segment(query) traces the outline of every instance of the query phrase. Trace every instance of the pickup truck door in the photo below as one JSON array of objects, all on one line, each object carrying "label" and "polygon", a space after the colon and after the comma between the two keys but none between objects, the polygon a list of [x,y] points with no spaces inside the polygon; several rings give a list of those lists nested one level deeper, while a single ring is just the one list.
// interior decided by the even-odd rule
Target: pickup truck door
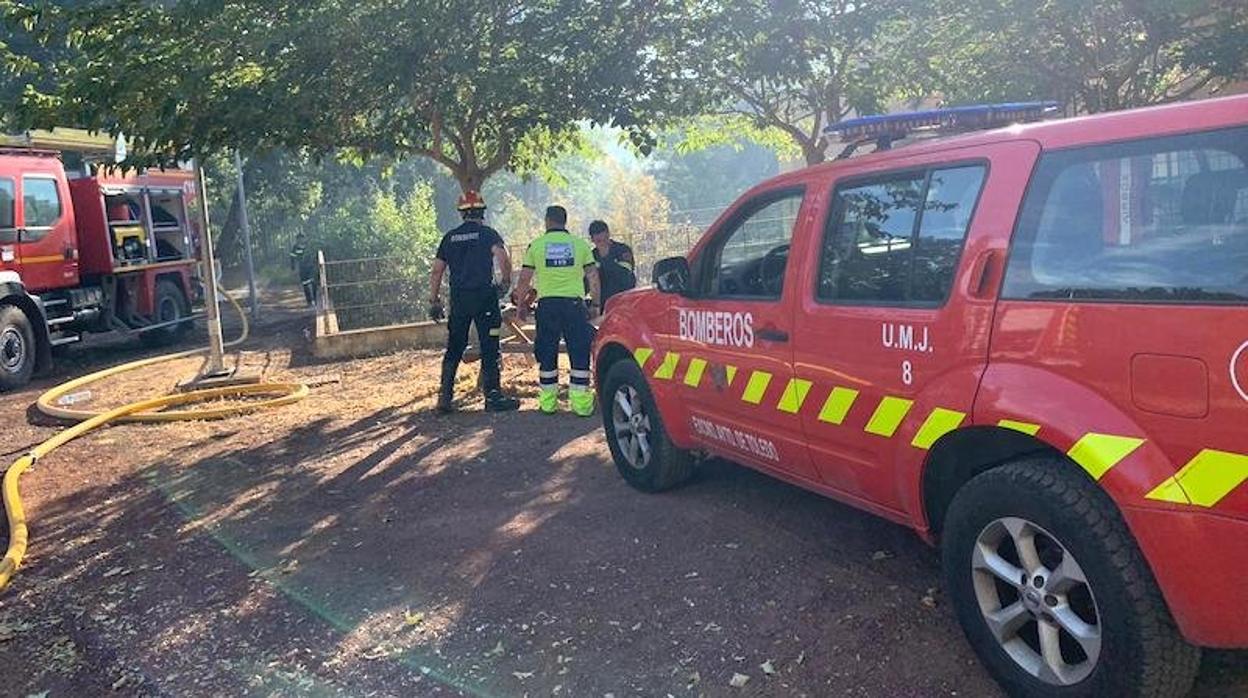
[{"label": "pickup truck door", "polygon": [[930,153],[888,161],[887,168],[847,166],[833,183],[828,213],[820,224],[818,250],[807,256],[793,334],[795,377],[811,384],[802,415],[813,463],[824,484],[850,501],[895,519],[910,519],[921,504],[919,475],[926,453],[940,436],[969,423],[976,392],[987,362],[996,287],[1017,208],[1039,148],[1032,141],[1018,141],[989,146]]},{"label": "pickup truck door", "polygon": [[807,479],[814,478],[799,418],[785,408],[784,398],[792,377],[793,308],[797,294],[797,264],[789,254],[796,233],[811,216],[803,187],[780,187],[750,194],[723,216],[694,253],[692,292],[674,302],[670,352],[660,364],[654,377],[679,383],[680,394],[688,406],[690,432],[708,451],[782,474]]}]

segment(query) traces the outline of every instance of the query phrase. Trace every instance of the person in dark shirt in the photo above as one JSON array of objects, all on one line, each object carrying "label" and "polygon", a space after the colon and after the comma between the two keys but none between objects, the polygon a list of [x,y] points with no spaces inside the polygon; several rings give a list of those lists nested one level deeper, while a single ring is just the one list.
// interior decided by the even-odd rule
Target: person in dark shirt
[{"label": "person in dark shirt", "polygon": [[601,282],[601,310],[605,310],[607,301],[611,296],[636,287],[635,261],[632,249],[626,244],[611,240],[609,226],[603,220],[596,220],[590,223],[588,231],[593,243],[593,256],[598,265]]},{"label": "person in dark shirt", "polygon": [[[499,346],[501,322],[499,299],[511,286],[511,262],[503,241],[498,232],[484,224],[485,202],[477,191],[467,191],[460,199],[457,206],[465,222],[444,235],[438,248],[431,275],[430,315],[437,321],[444,313],[440,292],[443,275],[449,268],[450,306],[447,347],[443,360],[437,410],[444,413],[454,412],[453,397],[455,376],[467,345],[470,324],[476,325],[481,351],[482,386],[485,392],[485,408],[490,411],[518,410],[520,400],[503,394],[501,387]],[[496,263],[501,273],[500,283],[495,287],[494,270]]]},{"label": "person in dark shirt", "polygon": [[297,274],[308,306],[315,306],[317,299],[317,287],[316,283],[317,269],[316,256],[310,252],[307,246],[307,237],[301,232],[296,234],[294,243],[289,255],[291,267]]}]

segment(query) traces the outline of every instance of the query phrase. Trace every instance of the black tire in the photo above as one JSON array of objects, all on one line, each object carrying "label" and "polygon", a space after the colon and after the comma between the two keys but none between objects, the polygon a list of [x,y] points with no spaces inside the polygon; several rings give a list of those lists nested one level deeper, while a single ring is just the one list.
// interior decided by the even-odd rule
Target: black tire
[{"label": "black tire", "polygon": [[[945,584],[966,637],[992,675],[1011,696],[1036,697],[1134,696],[1155,698],[1187,695],[1198,671],[1200,650],[1186,643],[1181,637],[1152,574],[1112,499],[1098,486],[1060,457],[1035,457],[1013,462],[974,477],[956,494],[947,512],[942,544]],[[1083,671],[1067,673],[1067,685],[1052,684],[1025,669],[1009,652],[990,627],[980,604],[984,594],[989,594],[988,610],[1006,607],[1008,598],[1016,598],[1018,605],[1036,610],[1020,629],[1001,633],[1027,642],[1039,658],[1041,616],[1053,627],[1064,626],[1054,611],[1075,612],[1094,619],[1096,661],[1083,661]],[[1085,582],[1074,584],[1061,600],[1046,592],[1060,575],[1051,574],[1040,594],[1023,587],[1042,583],[1028,576],[1017,591],[984,570],[973,571],[975,549],[983,543],[992,551],[993,530],[1001,541],[1000,557],[1008,562],[1019,530],[1031,532],[1048,571],[1063,565],[1052,562],[1070,556]],[[1088,660],[1083,644],[1054,630],[1049,637],[1060,637],[1059,654],[1065,662],[1067,653]],[[1025,569],[1021,554],[1014,553],[1017,569]],[[1018,529],[1019,519],[1034,527]],[[1021,645],[1011,641],[1012,652],[1019,652]]]},{"label": "black tire", "polygon": [[175,342],[191,329],[190,304],[180,285],[167,278],[157,279],[155,287],[154,310],[154,319],[157,324],[185,318],[182,322],[146,332],[141,335],[142,341],[149,346],[164,346]]},{"label": "black tire", "polygon": [[[601,409],[607,441],[618,471],[631,486],[645,492],[661,492],[682,484],[692,476],[694,461],[692,453],[675,447],[668,436],[648,385],[638,365],[632,359],[618,361],[608,369],[600,397]],[[649,449],[649,455],[640,466],[633,463],[626,451],[633,451],[620,440],[629,438],[617,432],[615,421],[617,416],[616,397],[622,391],[636,395],[632,403],[640,406],[649,426],[643,437]]]},{"label": "black tire", "polygon": [[37,358],[36,337],[29,319],[21,309],[11,305],[0,305],[0,391],[14,390],[22,387],[29,383]]}]

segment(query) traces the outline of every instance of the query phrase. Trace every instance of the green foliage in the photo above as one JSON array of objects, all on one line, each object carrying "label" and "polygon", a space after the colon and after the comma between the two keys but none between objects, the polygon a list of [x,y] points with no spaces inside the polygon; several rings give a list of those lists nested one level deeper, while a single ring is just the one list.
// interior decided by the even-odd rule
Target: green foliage
[{"label": "green foliage", "polygon": [[29,25],[42,46],[66,46],[69,50],[46,66],[47,83],[29,89],[16,114],[22,125],[71,125],[131,134],[138,152],[165,161],[237,147],[249,152],[280,148],[323,155],[335,152],[366,156],[424,155],[446,167],[463,189],[480,188],[488,177],[504,169],[536,174],[555,158],[577,149],[580,122],[611,124],[637,132],[668,117],[674,73],[663,66],[667,54],[653,48],[656,30],[674,25],[680,2],[644,0],[468,0],[450,4],[433,0],[365,0],[344,5],[340,0],[184,0],[176,3],[108,0],[81,4],[3,2],[5,20]]},{"label": "green foliage", "polygon": [[397,260],[403,277],[422,279],[428,275],[434,253],[442,234],[437,227],[430,184],[420,184],[414,190],[402,196],[376,188],[365,196],[311,218],[307,230],[310,246],[325,251],[327,259],[347,259],[365,257],[385,257]]},{"label": "green foliage", "polygon": [[664,195],[671,200],[674,222],[704,228],[734,199],[761,180],[779,173],[780,163],[777,150],[791,157],[800,157],[791,141],[785,140],[785,148],[769,148],[750,138],[742,138],[733,142],[691,150],[687,148],[688,140],[679,132],[667,136],[667,143],[653,158],[652,169]]},{"label": "green foliage", "polygon": [[689,65],[708,100],[718,103],[720,112],[748,117],[756,131],[777,130],[786,134],[810,165],[824,160],[826,144],[822,128],[852,112],[867,113],[879,111],[895,90],[885,77],[889,68],[877,55],[884,36],[904,30],[905,25],[899,21],[916,3],[906,0],[878,0],[870,2],[855,0],[749,0],[724,4],[716,0],[694,0],[690,14],[693,26],[682,58]]},{"label": "green foliage", "polygon": [[726,147],[739,151],[749,142],[766,147],[783,158],[790,159],[802,156],[801,146],[787,133],[776,126],[760,126],[754,118],[739,114],[730,114],[721,116],[702,116],[686,121],[680,129],[671,132],[679,135],[674,149],[677,154],[686,155],[717,147]]},{"label": "green foliage", "polygon": [[1101,2],[1062,0],[938,0],[922,22],[931,30],[926,39],[911,49],[911,55],[925,55],[928,61],[910,64],[922,77],[918,82],[956,102],[1033,98],[1060,99],[1074,113],[1095,112],[1148,105],[1193,96],[1248,75],[1248,4],[1235,0],[1112,0]]}]

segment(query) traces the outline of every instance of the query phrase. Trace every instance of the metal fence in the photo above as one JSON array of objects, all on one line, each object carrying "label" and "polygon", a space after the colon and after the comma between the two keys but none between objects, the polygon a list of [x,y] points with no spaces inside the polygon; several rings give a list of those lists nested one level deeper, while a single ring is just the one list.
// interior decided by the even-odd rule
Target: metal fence
[{"label": "metal fence", "polygon": [[320,297],[323,308],[331,308],[336,319],[338,331],[342,331],[416,322],[427,319],[427,280],[415,276],[395,258],[368,258],[341,260],[325,260],[322,254],[320,258]]},{"label": "metal fence", "polygon": [[[319,269],[318,289],[322,312],[330,309],[335,320],[334,332],[412,323],[427,320],[427,278],[422,274],[417,275],[397,258],[380,257],[338,260],[326,260],[321,252],[318,256]],[[700,227],[688,224],[682,224],[619,237],[634,250],[638,286],[650,286],[653,265],[663,258],[686,254],[698,240],[702,232]],[[519,270],[526,245],[509,246],[514,266]]]}]

